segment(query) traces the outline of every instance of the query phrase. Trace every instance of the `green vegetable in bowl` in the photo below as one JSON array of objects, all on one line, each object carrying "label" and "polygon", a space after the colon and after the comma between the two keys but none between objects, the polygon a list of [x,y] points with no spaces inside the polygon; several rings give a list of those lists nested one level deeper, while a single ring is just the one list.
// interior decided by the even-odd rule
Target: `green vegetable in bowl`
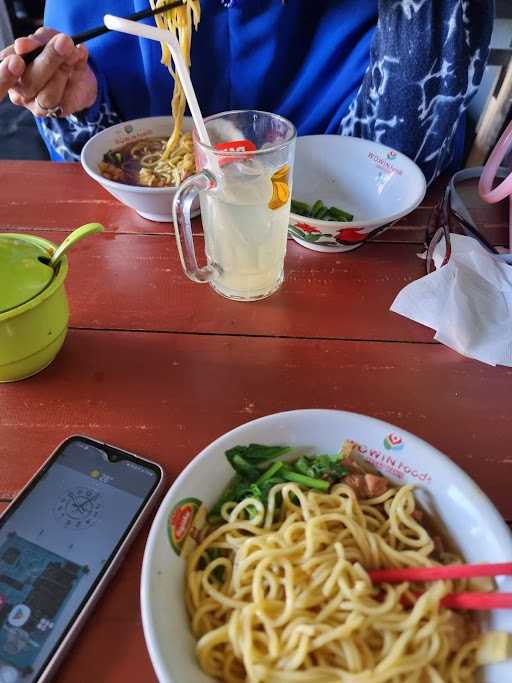
[{"label": "green vegetable in bowl", "polygon": [[291,202],[291,208],[292,212],[305,216],[309,216],[311,211],[310,207],[307,203],[299,201],[292,199]]},{"label": "green vegetable in bowl", "polygon": [[120,168],[123,160],[122,155],[119,151],[110,150],[103,155],[103,162],[108,163]]},{"label": "green vegetable in bowl", "polygon": [[291,202],[291,210],[292,212],[305,217],[309,217],[320,220],[337,221],[349,222],[353,220],[353,215],[343,210],[333,206],[329,207],[325,206],[322,200],[316,200],[312,206],[304,202],[292,199]]},{"label": "green vegetable in bowl", "polygon": [[311,210],[311,217],[317,217],[318,213],[322,211],[325,207],[324,203],[320,200],[316,200],[314,204],[312,205]]},{"label": "green vegetable in bowl", "polygon": [[296,470],[310,477],[322,479],[333,483],[338,481],[347,474],[347,469],[342,465],[341,456],[338,454],[334,456],[326,455],[319,455],[313,458],[307,458],[305,455],[297,459],[294,464]]},{"label": "green vegetable in bowl", "polygon": [[353,221],[353,215],[343,210],[333,206],[328,209],[330,220],[343,221]]},{"label": "green vegetable in bowl", "polygon": [[269,493],[274,485],[293,481],[303,487],[327,492],[333,484],[340,481],[348,472],[342,463],[342,455],[318,455],[313,457],[301,456],[290,462],[276,459],[292,450],[288,447],[274,446],[266,446],[258,444],[251,444],[247,446],[236,446],[225,453],[236,474],[212,509],[208,517],[210,524],[218,524],[222,522],[221,511],[224,504],[228,502],[237,503],[247,498],[254,498],[266,505]]}]

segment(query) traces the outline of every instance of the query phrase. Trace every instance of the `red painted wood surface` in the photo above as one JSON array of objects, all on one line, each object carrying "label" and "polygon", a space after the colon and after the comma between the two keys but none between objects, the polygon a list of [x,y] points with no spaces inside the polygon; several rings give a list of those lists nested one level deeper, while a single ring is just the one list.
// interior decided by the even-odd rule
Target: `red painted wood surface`
[{"label": "red painted wood surface", "polygon": [[[424,262],[417,257],[418,246],[413,244],[369,244],[359,251],[345,254],[324,254],[305,249],[289,239],[284,284],[278,293],[257,305],[229,301],[219,296],[207,285],[200,285],[189,280],[182,272],[174,235],[136,235],[104,233],[82,241],[70,255],[70,269],[67,284],[72,313],[71,325],[82,328],[148,330],[227,334],[267,335],[300,337],[432,341],[432,331],[388,310],[397,293],[408,283],[425,274]],[[61,236],[49,231],[29,231],[58,242]],[[204,251],[203,238],[198,236],[195,243],[198,254]]]},{"label": "red painted wood surface", "polygon": [[[306,407],[338,408],[369,414],[416,433],[445,452],[477,481],[508,521],[512,519],[510,492],[512,418],[509,411],[512,369],[483,366],[431,341],[433,332],[388,312],[393,298],[406,283],[423,275],[423,264],[415,255],[420,249],[427,217],[444,184],[439,180],[418,209],[372,244],[350,254],[319,254],[289,243],[286,281],[281,291],[265,302],[242,304],[226,301],[207,288],[188,281],[182,273],[170,224],[151,223],[121,205],[84,174],[78,165],[31,162],[0,162],[0,230],[29,231],[57,242],[74,226],[93,220],[102,221],[108,230],[81,243],[71,255],[68,283],[72,329],[57,360],[47,370],[28,380],[0,387],[0,512],[62,438],[81,431],[162,462],[171,481],[200,449],[228,429],[259,416],[278,411]],[[141,560],[147,533],[144,529],[58,674],[58,681],[146,682],[155,680],[144,645],[138,603]],[[495,243],[505,243],[507,207],[484,207],[475,195],[473,182],[462,189],[476,219]],[[197,247],[202,247],[200,222],[195,223]]]},{"label": "red painted wood surface", "polygon": [[[87,222],[100,221],[110,232],[165,233],[172,231],[172,224],[147,221],[123,205],[83,172],[79,164],[19,161],[0,161],[0,190],[2,198],[0,205],[0,228],[15,228],[19,230],[38,228],[65,231]],[[468,181],[460,185],[461,192],[476,221],[496,244],[504,244],[507,237],[507,212],[505,204],[487,206],[478,197],[474,190],[476,181]],[[431,209],[444,187],[445,179],[439,179],[432,187],[418,209],[403,219],[391,230],[386,231],[378,240],[388,242],[422,242],[426,223]],[[200,233],[200,221],[194,221],[195,230]]]},{"label": "red painted wood surface", "polygon": [[462,357],[438,344],[427,344],[260,338],[72,330],[62,351],[52,366],[30,380],[0,387],[1,423],[4,436],[0,441],[0,498],[11,498],[60,440],[71,433],[86,433],[147,455],[163,464],[172,480],[195,454],[216,437],[239,424],[262,415],[295,408],[318,407],[345,409],[378,417],[417,434],[444,451],[478,481],[506,517],[512,519],[509,472],[512,461],[508,439],[511,433],[511,418],[508,410],[512,369],[489,367]]},{"label": "red painted wood surface", "polygon": [[[26,161],[0,161],[0,182],[2,201],[0,205],[0,230],[4,228],[22,230],[33,228],[43,228],[60,231],[67,231],[82,224],[90,222],[100,222],[111,232],[165,233],[172,229],[172,224],[152,222],[142,218],[134,211],[124,206],[85,173],[79,164]],[[200,232],[200,221],[195,221],[196,230]]]}]

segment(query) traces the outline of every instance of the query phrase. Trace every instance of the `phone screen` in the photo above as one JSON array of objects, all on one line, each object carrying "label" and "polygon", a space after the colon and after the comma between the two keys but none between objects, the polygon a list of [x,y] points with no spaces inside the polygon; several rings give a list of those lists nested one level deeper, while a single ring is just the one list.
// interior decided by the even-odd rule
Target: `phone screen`
[{"label": "phone screen", "polygon": [[67,442],[15,507],[10,509],[0,520],[0,681],[31,683],[36,680],[108,565],[109,561],[160,480],[160,470],[132,456],[124,458],[121,451],[113,451],[119,458],[114,462],[109,460],[101,446],[83,439],[73,439]]}]

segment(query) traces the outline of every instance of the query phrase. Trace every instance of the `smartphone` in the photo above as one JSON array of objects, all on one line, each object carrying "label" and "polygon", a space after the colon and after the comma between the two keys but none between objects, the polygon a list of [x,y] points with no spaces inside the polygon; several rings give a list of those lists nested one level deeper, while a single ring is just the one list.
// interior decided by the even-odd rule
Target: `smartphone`
[{"label": "smartphone", "polygon": [[61,660],[157,500],[164,484],[163,470],[159,465],[134,454],[84,436],[71,436],[60,445],[0,517],[0,683],[41,683],[49,681]]}]

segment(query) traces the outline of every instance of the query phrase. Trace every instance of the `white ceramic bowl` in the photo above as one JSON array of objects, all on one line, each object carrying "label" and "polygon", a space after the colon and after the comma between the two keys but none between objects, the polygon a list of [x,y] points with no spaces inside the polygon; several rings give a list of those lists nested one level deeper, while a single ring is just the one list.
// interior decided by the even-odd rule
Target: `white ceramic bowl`
[{"label": "white ceramic bowl", "polygon": [[[468,562],[503,562],[512,560],[512,537],[505,523],[488,498],[466,474],[443,454],[415,436],[384,422],[358,414],[331,410],[299,410],[267,416],[245,424],[220,437],[206,448],[191,462],[174,483],[162,503],[151,528],[144,555],[141,584],[142,619],[147,646],[160,683],[212,683],[213,679],[203,673],[196,662],[194,651],[195,642],[190,632],[184,602],[184,562],[175,553],[168,538],[168,521],[176,505],[188,498],[195,498],[209,506],[213,504],[233,474],[224,454],[225,450],[239,444],[260,443],[290,445],[299,448],[312,448],[317,452],[336,452],[345,439],[350,438],[363,446],[364,456],[394,482],[417,484],[417,494],[424,508],[439,515],[449,534]],[[509,683],[512,679],[512,661],[487,667],[482,680],[486,683]],[[512,631],[512,611],[497,611],[490,616],[490,627]],[[512,591],[511,577],[499,581],[500,591]]]},{"label": "white ceramic bowl", "polygon": [[383,145],[359,138],[335,135],[314,135],[297,138],[293,179],[293,199],[311,204],[320,198],[326,206],[335,206],[354,215],[353,222],[337,222],[307,218],[291,212],[290,221],[290,234],[300,245],[319,251],[346,251],[356,248],[378,228],[392,223],[414,210],[420,203],[425,195],[426,183],[423,173],[416,164],[403,154]]},{"label": "white ceramic bowl", "polygon": [[[177,187],[172,187],[155,188],[134,186],[106,179],[99,173],[99,165],[108,149],[116,149],[129,142],[146,137],[170,136],[172,127],[172,120],[170,116],[161,116],[138,119],[118,124],[99,132],[88,141],[81,152],[81,163],[87,174],[101,185],[122,203],[136,211],[143,217],[153,221],[172,222],[172,203]],[[184,117],[183,130],[192,130],[193,124],[191,117]],[[192,215],[196,215],[200,212],[197,199],[193,206]]]}]

